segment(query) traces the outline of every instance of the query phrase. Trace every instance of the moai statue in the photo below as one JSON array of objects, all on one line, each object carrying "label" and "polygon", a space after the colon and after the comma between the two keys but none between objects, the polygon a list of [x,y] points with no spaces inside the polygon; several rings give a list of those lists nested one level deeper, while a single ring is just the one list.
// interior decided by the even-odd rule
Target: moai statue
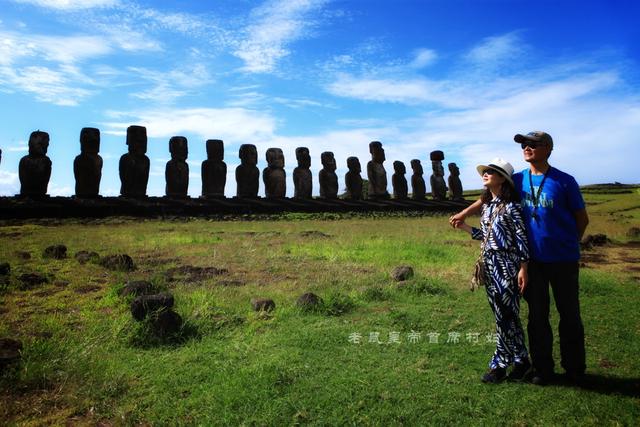
[{"label": "moai statue", "polygon": [[442,151],[438,150],[430,152],[430,158],[432,163],[432,167],[433,173],[430,178],[431,187],[432,193],[432,198],[435,200],[446,200],[446,196],[447,188],[444,179],[444,170],[442,164],[442,160],[444,160],[444,155]]},{"label": "moai statue", "polygon": [[165,173],[166,185],[166,196],[174,198],[184,198],[188,197],[189,171],[189,167],[186,161],[188,154],[188,145],[187,138],[180,136],[172,136],[169,142],[169,149],[171,156],[171,160],[166,163]]},{"label": "moai statue", "polygon": [[146,155],[147,147],[147,137],[146,128],[142,126],[128,126],[126,142],[128,146],[128,153],[121,156],[119,164],[119,172],[121,183],[121,196],[128,197],[146,197],[146,191],[148,182],[150,165],[149,159]]},{"label": "moai statue", "polygon": [[336,168],[336,161],[332,152],[323,152],[321,155],[321,160],[323,167],[319,173],[320,193],[320,197],[326,199],[336,199],[338,191],[338,178],[335,172]]},{"label": "moai statue", "polygon": [[312,197],[312,175],[310,168],[311,161],[308,148],[304,147],[300,147],[295,149],[295,152],[298,165],[293,171],[294,191],[294,198],[309,199]]},{"label": "moai statue", "polygon": [[393,193],[395,199],[407,199],[408,195],[408,188],[407,181],[405,177],[406,172],[406,168],[403,162],[399,161],[394,161],[393,165],[394,169],[394,173],[392,177],[392,181]]},{"label": "moai statue", "polygon": [[389,194],[387,190],[387,178],[383,163],[386,159],[384,150],[380,141],[374,141],[369,144],[369,149],[372,156],[372,160],[368,162],[367,166],[368,186],[368,199],[389,199]]},{"label": "moai statue", "polygon": [[450,172],[450,176],[448,177],[449,193],[449,198],[452,200],[464,200],[463,195],[463,190],[461,181],[459,177],[460,173],[459,169],[455,163],[449,163],[448,168]]},{"label": "moai statue", "polygon": [[362,200],[363,196],[362,192],[363,188],[363,181],[361,175],[361,166],[358,157],[347,157],[347,163],[348,171],[345,175],[346,194],[346,198],[352,200]]},{"label": "moai statue", "polygon": [[207,160],[203,161],[201,166],[202,188],[202,196],[208,198],[219,198],[224,197],[224,192],[227,174],[227,164],[223,161],[224,155],[224,144],[222,140],[215,139],[211,139],[206,141]]},{"label": "moai statue", "polygon": [[21,159],[19,163],[19,179],[21,184],[20,195],[34,197],[42,197],[46,196],[48,184],[50,179],[52,164],[51,160],[46,155],[49,143],[49,134],[39,130],[31,133],[29,140],[29,154]]},{"label": "moai statue", "polygon": [[255,145],[251,144],[242,144],[239,149],[239,156],[241,163],[236,169],[235,173],[237,186],[237,197],[250,198],[258,198],[259,180],[260,173],[257,167],[257,150]]},{"label": "moai statue", "polygon": [[286,195],[286,174],[284,169],[285,161],[283,153],[280,148],[269,148],[266,152],[266,158],[268,165],[263,171],[263,179],[265,187],[265,194],[266,198],[284,198]]},{"label": "moai statue", "polygon": [[411,179],[412,185],[412,199],[417,200],[424,200],[426,193],[426,187],[425,182],[423,176],[423,168],[419,159],[411,159],[411,165],[413,172]]},{"label": "moai statue", "polygon": [[76,197],[85,198],[92,198],[99,197],[99,190],[103,160],[99,154],[100,144],[100,133],[99,129],[93,128],[82,128],[80,134],[80,140],[81,154],[77,156],[74,161],[75,191]]}]

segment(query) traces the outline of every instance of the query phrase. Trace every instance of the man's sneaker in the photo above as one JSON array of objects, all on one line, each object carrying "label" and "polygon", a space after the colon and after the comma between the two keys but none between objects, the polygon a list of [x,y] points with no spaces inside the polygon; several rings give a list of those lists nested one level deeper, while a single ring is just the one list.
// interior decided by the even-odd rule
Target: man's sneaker
[{"label": "man's sneaker", "polygon": [[502,381],[506,378],[506,368],[495,368],[486,373],[482,377],[482,382],[487,383],[498,383]]},{"label": "man's sneaker", "polygon": [[532,370],[532,365],[528,359],[524,359],[521,363],[516,364],[508,375],[507,379],[511,381],[522,381],[527,378]]}]

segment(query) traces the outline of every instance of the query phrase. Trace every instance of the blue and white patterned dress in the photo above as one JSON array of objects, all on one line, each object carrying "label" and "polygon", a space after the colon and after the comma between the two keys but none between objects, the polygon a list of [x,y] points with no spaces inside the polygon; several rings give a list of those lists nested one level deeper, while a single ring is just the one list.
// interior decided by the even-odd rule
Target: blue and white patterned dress
[{"label": "blue and white patterned dress", "polygon": [[[490,369],[505,368],[514,363],[520,363],[528,358],[523,329],[519,318],[520,300],[517,278],[521,263],[529,260],[528,243],[520,204],[511,202],[505,203],[498,196],[489,203],[482,206],[481,225],[480,229],[472,227],[472,239],[482,240],[491,227],[491,233],[482,253],[486,268],[487,280],[486,293],[491,307],[496,319],[497,344],[496,350],[489,365]],[[500,210],[494,215],[496,209]]]}]

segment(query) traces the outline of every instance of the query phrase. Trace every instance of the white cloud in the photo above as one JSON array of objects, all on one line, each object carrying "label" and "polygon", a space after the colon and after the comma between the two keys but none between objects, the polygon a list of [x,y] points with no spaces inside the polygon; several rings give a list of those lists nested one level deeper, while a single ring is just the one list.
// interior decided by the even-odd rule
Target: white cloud
[{"label": "white cloud", "polygon": [[101,8],[115,6],[121,2],[118,0],[13,0],[14,2],[30,4],[41,7],[60,10],[74,10],[78,9]]},{"label": "white cloud", "polygon": [[245,64],[242,70],[253,73],[270,72],[274,70],[278,61],[289,54],[288,45],[297,40],[306,36],[312,23],[309,17],[310,12],[319,9],[327,0],[273,0],[252,11],[252,22],[246,30],[246,36],[239,41],[237,48],[233,54],[243,60]]},{"label": "white cloud", "polygon": [[89,96],[93,93],[91,90],[77,86],[77,81],[70,76],[78,72],[74,69],[70,75],[69,70],[63,68],[53,69],[47,67],[37,66],[28,66],[16,70],[6,67],[0,67],[0,86],[4,86],[6,91],[16,89],[35,95],[37,100],[63,106],[73,106],[77,105],[85,98]]},{"label": "white cloud", "polygon": [[17,144],[18,145],[11,146],[6,148],[6,151],[11,152],[27,152],[28,150],[28,142],[26,141],[22,141]]},{"label": "white cloud", "polygon": [[479,66],[496,66],[501,64],[506,61],[513,61],[525,53],[527,48],[523,43],[518,33],[512,32],[503,35],[490,37],[486,38],[480,43],[471,49],[466,55],[466,59]]},{"label": "white cloud", "polygon": [[450,107],[462,107],[470,105],[470,100],[456,88],[446,81],[437,81],[416,77],[407,79],[403,78],[384,78],[364,77],[360,78],[346,74],[340,74],[335,81],[327,86],[328,92],[336,96],[359,99],[369,101],[388,102],[408,104],[417,104],[434,103]]},{"label": "white cloud", "polygon": [[49,61],[64,63],[73,63],[111,53],[112,49],[108,41],[104,37],[79,35],[73,36],[51,36],[22,34],[13,32],[0,32],[0,64],[9,65],[20,59],[28,58],[45,59]]},{"label": "white cloud", "polygon": [[12,196],[19,193],[20,189],[20,185],[18,173],[10,172],[0,169],[0,195],[10,195]]},{"label": "white cloud", "polygon": [[424,49],[419,49],[415,52],[415,56],[413,60],[410,64],[410,67],[418,69],[423,68],[434,63],[437,58],[437,54],[434,50]]},{"label": "white cloud", "polygon": [[177,98],[187,95],[194,89],[213,82],[206,67],[201,64],[196,64],[190,67],[183,67],[182,69],[165,72],[135,67],[131,67],[128,69],[138,75],[145,80],[153,84],[152,88],[139,92],[131,93],[133,97],[146,100],[154,101],[155,103],[168,104],[172,103]]},{"label": "white cloud", "polygon": [[110,115],[119,120],[102,124],[108,128],[103,133],[122,136],[126,134],[126,128],[133,122],[147,127],[148,137],[169,137],[189,133],[196,134],[203,139],[212,138],[218,138],[231,141],[235,143],[250,142],[266,138],[273,134],[275,129],[275,119],[268,114],[260,111],[237,108],[195,108],[187,109],[167,109],[133,112],[115,112]]}]

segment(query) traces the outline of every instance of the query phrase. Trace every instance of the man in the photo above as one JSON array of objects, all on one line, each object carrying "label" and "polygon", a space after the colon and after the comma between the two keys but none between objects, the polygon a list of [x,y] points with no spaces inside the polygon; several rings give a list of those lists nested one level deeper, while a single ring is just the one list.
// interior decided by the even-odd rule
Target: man
[{"label": "man", "polygon": [[[579,309],[579,285],[578,281],[579,243],[589,222],[583,199],[575,178],[551,166],[548,161],[553,149],[553,140],[547,132],[535,131],[524,135],[520,134],[514,135],[514,141],[521,144],[525,161],[529,163],[529,168],[512,176],[516,189],[520,191],[529,241],[531,259],[528,270],[529,282],[523,294],[529,306],[528,328],[529,348],[533,361],[534,371],[530,380],[535,384],[546,385],[554,376],[554,363],[552,355],[553,334],[549,321],[549,284],[552,290],[557,309],[560,317],[559,330],[561,353],[561,364],[569,380],[578,382],[585,370],[584,332]],[[450,218],[450,223],[454,225],[468,216],[480,212],[481,202],[477,201],[466,209]]]}]

